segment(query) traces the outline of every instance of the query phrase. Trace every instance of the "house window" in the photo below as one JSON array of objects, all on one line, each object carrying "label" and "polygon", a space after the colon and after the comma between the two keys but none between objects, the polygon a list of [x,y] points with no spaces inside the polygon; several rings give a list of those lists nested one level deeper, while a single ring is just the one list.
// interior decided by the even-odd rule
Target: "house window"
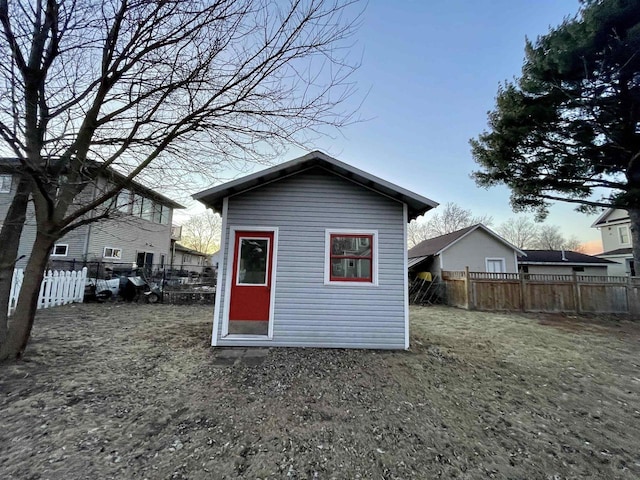
[{"label": "house window", "polygon": [[118,195],[116,206],[117,210],[123,213],[131,213],[132,207],[131,192],[128,190],[121,190]]},{"label": "house window", "polygon": [[626,244],[630,244],[629,228],[625,225],[623,225],[618,227],[618,231],[620,244],[624,245]]},{"label": "house window", "polygon": [[143,198],[141,217],[142,219],[150,221],[153,221],[154,215],[155,206],[153,201],[147,198]]},{"label": "house window", "polygon": [[572,266],[572,271],[575,272],[584,272],[585,270],[586,269],[582,266],[574,266],[573,268]]},{"label": "house window", "polygon": [[59,257],[62,256],[67,256],[68,250],[68,245],[66,244],[55,244],[52,250],[51,256]]},{"label": "house window", "polygon": [[486,270],[487,273],[506,273],[505,259],[503,258],[485,258]]},{"label": "house window", "polygon": [[10,175],[0,175],[0,193],[10,193],[12,184],[12,176]]},{"label": "house window", "polygon": [[326,235],[325,264],[325,283],[348,284],[377,284],[377,231],[331,231],[327,230]]},{"label": "house window", "polygon": [[105,246],[103,253],[103,258],[112,259],[116,259],[120,260],[122,257],[122,251],[120,248],[106,247]]}]

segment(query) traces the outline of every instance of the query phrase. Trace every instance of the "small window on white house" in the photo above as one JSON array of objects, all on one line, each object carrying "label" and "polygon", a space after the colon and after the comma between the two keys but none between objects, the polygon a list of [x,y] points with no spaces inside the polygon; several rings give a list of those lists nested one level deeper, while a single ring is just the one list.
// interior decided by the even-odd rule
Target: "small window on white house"
[{"label": "small window on white house", "polygon": [[618,231],[620,244],[625,245],[630,244],[629,228],[625,225],[623,225],[618,227]]},{"label": "small window on white house", "polygon": [[120,248],[106,247],[105,246],[103,254],[103,258],[112,259],[116,259],[120,260],[122,257],[122,251]]},{"label": "small window on white house", "polygon": [[325,284],[360,285],[370,284],[377,285],[377,250],[377,231],[339,230],[326,230],[325,261]]},{"label": "small window on white house", "polygon": [[486,273],[505,273],[506,269],[505,262],[505,258],[485,258],[486,268]]},{"label": "small window on white house", "polygon": [[67,256],[68,250],[68,245],[66,244],[55,244],[52,250],[51,256],[57,256],[55,257],[62,256]]},{"label": "small window on white house", "polygon": [[10,193],[12,184],[12,176],[10,175],[0,175],[0,193]]}]

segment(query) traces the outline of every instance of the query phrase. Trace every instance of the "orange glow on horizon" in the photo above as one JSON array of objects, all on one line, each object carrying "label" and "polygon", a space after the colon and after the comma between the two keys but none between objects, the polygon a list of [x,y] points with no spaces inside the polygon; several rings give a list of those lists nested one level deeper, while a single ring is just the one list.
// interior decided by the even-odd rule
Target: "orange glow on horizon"
[{"label": "orange glow on horizon", "polygon": [[582,243],[582,246],[584,250],[584,253],[591,255],[593,255],[598,254],[603,252],[603,248],[601,240],[593,240],[586,242]]}]

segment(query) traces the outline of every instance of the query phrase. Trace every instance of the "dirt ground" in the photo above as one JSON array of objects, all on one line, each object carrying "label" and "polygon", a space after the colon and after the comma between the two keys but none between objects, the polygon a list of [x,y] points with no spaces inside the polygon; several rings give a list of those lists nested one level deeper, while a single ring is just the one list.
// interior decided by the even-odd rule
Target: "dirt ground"
[{"label": "dirt ground", "polygon": [[211,306],[96,304],[61,307],[39,313],[25,362],[0,366],[0,479],[191,479],[220,478],[360,479],[496,478],[501,479],[640,478],[640,323],[616,319],[494,314],[433,307],[412,310],[412,348],[407,352],[294,349],[217,350],[210,348]]}]

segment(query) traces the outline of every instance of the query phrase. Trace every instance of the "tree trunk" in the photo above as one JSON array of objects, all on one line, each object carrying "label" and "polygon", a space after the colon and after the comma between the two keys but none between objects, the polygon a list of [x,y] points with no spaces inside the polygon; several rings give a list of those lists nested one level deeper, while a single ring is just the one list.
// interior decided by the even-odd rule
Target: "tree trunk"
[{"label": "tree trunk", "polygon": [[21,358],[28,342],[36,313],[39,293],[50,251],[56,237],[43,233],[38,233],[34,242],[32,252],[25,270],[24,280],[21,288],[16,309],[10,320],[6,341],[0,347],[0,361]]},{"label": "tree trunk", "polygon": [[25,221],[32,180],[26,176],[20,176],[16,191],[0,231],[0,266],[0,352],[7,338],[8,326],[8,310],[12,276],[17,259],[21,235]]},{"label": "tree trunk", "polygon": [[640,208],[631,208],[627,210],[629,215],[630,221],[630,227],[633,251],[634,270],[637,277],[640,273]]}]

